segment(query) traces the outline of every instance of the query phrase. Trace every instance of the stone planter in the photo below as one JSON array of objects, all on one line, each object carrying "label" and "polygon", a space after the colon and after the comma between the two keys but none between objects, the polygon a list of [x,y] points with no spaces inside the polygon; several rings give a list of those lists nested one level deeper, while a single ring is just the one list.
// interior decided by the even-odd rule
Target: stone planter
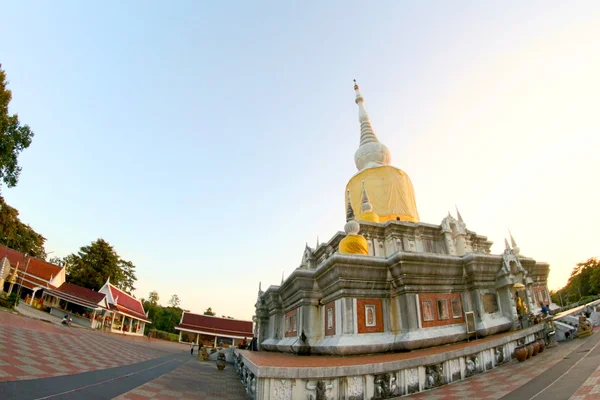
[{"label": "stone planter", "polygon": [[533,356],[536,356],[538,354],[540,347],[539,343],[538,341],[534,341],[532,344],[533,348]]},{"label": "stone planter", "polygon": [[224,353],[220,352],[217,357],[216,363],[218,370],[224,370],[224,369],[226,365],[226,358]]},{"label": "stone planter", "polygon": [[528,357],[528,351],[526,347],[527,346],[520,346],[515,348],[514,353],[515,358],[520,362],[521,362],[525,361]]},{"label": "stone planter", "polygon": [[525,345],[528,352],[527,357],[527,359],[531,358],[533,355],[534,348],[533,347],[531,344]]}]

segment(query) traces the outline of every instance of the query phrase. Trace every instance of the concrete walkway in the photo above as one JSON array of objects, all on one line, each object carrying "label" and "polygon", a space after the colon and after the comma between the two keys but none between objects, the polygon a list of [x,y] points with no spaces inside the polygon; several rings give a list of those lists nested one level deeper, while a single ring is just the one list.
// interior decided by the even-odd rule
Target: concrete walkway
[{"label": "concrete walkway", "polygon": [[91,372],[40,379],[35,380],[35,385],[30,381],[20,381],[0,382],[0,399],[16,399],[20,400],[49,399],[57,400],[78,399],[112,399],[152,380],[176,368],[188,360],[181,353],[158,358],[134,364],[100,370]]}]

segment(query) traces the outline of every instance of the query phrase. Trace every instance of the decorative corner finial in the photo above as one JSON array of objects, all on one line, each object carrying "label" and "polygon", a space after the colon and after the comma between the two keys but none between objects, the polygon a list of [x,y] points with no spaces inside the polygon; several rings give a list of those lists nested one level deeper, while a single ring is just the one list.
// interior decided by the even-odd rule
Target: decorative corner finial
[{"label": "decorative corner finial", "polygon": [[513,247],[517,247],[517,244],[509,228],[509,233],[511,241],[512,248]]},{"label": "decorative corner finial", "polygon": [[347,212],[346,221],[348,222],[355,219],[355,217],[351,202],[350,191],[351,190],[347,190]]},{"label": "decorative corner finial", "polygon": [[455,206],[457,214],[458,222],[464,222],[462,217],[456,204]]},{"label": "decorative corner finial", "polygon": [[511,249],[507,239],[505,237],[505,248],[506,250],[510,250]]},{"label": "decorative corner finial", "polygon": [[362,205],[361,207],[363,212],[370,212],[374,209],[369,199],[364,180],[362,182]]},{"label": "decorative corner finial", "polygon": [[513,250],[517,256],[520,254],[520,249],[515,240],[509,228],[509,233],[511,241],[511,244],[513,248]]}]

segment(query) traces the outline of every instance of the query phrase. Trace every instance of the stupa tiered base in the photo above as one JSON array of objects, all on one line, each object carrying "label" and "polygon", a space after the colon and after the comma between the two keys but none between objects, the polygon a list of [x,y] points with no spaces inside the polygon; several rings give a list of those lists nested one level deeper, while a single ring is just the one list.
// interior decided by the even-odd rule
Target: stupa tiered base
[{"label": "stupa tiered base", "polygon": [[280,400],[305,399],[383,399],[415,393],[458,381],[474,375],[497,367],[511,360],[515,348],[523,343],[533,342],[543,331],[545,325],[541,324],[521,330],[498,334],[477,340],[401,353],[392,353],[358,356],[299,356],[287,353],[257,352],[242,350],[235,350],[235,365],[250,398],[257,400],[269,399]]}]

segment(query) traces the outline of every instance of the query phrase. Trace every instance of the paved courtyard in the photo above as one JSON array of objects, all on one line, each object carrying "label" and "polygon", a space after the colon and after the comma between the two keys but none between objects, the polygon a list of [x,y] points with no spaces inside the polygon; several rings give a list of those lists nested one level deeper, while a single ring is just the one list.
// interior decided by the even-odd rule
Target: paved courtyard
[{"label": "paved courtyard", "polygon": [[[107,399],[132,400],[155,399],[209,399],[242,400],[247,398],[233,367],[229,365],[224,371],[217,371],[213,362],[202,362],[191,356],[187,345],[156,340],[109,334],[42,321],[0,310],[0,399]],[[405,397],[411,399],[448,400],[462,399],[481,400],[501,399],[510,400],[543,398],[581,400],[600,399],[600,334],[596,333],[590,337],[571,341],[550,349],[523,363],[512,361],[501,367],[465,380],[433,390]],[[26,383],[32,379],[36,379],[35,384]]]}]

